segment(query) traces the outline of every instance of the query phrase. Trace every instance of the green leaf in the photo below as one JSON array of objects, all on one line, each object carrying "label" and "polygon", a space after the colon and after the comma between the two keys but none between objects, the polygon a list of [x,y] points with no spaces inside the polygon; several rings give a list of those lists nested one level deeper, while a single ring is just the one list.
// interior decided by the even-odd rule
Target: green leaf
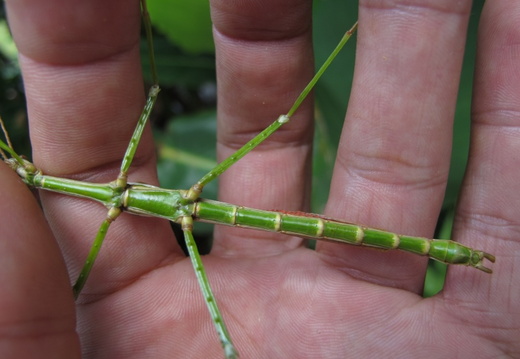
[{"label": "green leaf", "polygon": [[[216,114],[214,110],[210,110],[177,117],[169,122],[165,130],[155,133],[156,142],[158,147],[158,168],[159,180],[162,187],[180,189],[188,189],[214,167],[216,166]],[[215,180],[204,188],[204,198],[216,198],[217,185]]]},{"label": "green leaf", "polygon": [[[316,126],[313,162],[312,212],[322,213],[328,197],[333,168],[344,119],[352,81],[355,56],[356,35],[353,35],[317,84],[315,89],[316,109]],[[313,37],[316,69],[320,67],[335,47],[343,35],[357,21],[357,2],[338,0],[330,0],[328,1],[315,1],[313,16]]]},{"label": "green leaf", "polygon": [[[171,40],[161,36],[155,36],[154,40],[155,58],[159,80],[161,87],[170,86],[181,86],[192,89],[197,89],[202,84],[216,81],[215,66],[215,59],[214,54],[192,54],[185,51],[171,43]],[[141,40],[141,59],[145,79],[151,84],[150,66],[148,52],[148,48],[145,40]]]},{"label": "green leaf", "polygon": [[8,59],[12,61],[17,61],[18,52],[15,44],[12,38],[6,21],[1,19],[0,24],[0,52]]},{"label": "green leaf", "polygon": [[184,50],[191,53],[214,53],[214,47],[212,33],[212,25],[210,15],[209,2],[206,0],[149,0],[147,3],[148,10],[153,24],[173,42]]}]

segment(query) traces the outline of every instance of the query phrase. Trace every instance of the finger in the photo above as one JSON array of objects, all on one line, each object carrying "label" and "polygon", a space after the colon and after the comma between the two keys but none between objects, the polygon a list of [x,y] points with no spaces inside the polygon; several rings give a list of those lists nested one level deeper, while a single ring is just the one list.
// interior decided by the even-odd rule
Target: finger
[{"label": "finger", "polygon": [[3,164],[0,164],[0,182],[2,186],[0,193],[0,230],[2,234],[0,242],[0,285],[2,292],[0,299],[0,358],[80,358],[79,342],[75,329],[75,317],[74,304],[64,261],[41,212],[38,205],[31,194],[15,174]]},{"label": "finger", "polygon": [[[311,39],[311,1],[306,0],[278,1],[236,1],[232,3],[216,0],[211,2],[217,58],[218,101],[218,156],[220,160],[230,155],[270,124],[281,114],[285,114],[313,74]],[[220,181],[219,199],[227,202],[264,209],[308,210],[310,180],[309,165],[312,135],[312,104],[307,100],[289,123],[223,175]],[[282,237],[278,235],[219,227],[216,231],[213,253],[229,256],[261,255],[277,253],[299,245],[302,239]]]},{"label": "finger", "polygon": [[[35,163],[44,173],[97,182],[113,181],[117,175],[121,160],[144,103],[144,96],[139,57],[139,37],[140,25],[139,2],[103,1],[24,1],[7,1],[8,18],[19,50],[27,98]],[[111,228],[86,289],[90,283],[97,283],[106,290],[113,291],[114,282],[122,286],[163,259],[169,252],[171,244],[161,234],[165,227],[153,221],[133,218],[128,222],[123,215]],[[65,254],[72,278],[76,276],[85,259],[97,229],[106,215],[106,210],[98,205],[61,195],[42,193],[42,199],[46,214]],[[129,177],[134,181],[156,182],[153,146],[150,131],[146,131]],[[150,242],[137,238],[145,233]]]},{"label": "finger", "polygon": [[[475,323],[472,327],[483,329],[493,327],[492,336],[486,335],[487,339],[497,343],[503,343],[508,340],[518,346],[518,340],[506,336],[515,333],[518,338],[520,319],[515,295],[520,287],[520,269],[518,265],[520,253],[520,169],[518,158],[520,151],[520,74],[518,65],[520,36],[520,5],[517,1],[487,2],[481,18],[475,76],[471,141],[468,166],[455,222],[454,233],[458,241],[496,255],[497,262],[491,266],[494,273],[489,276],[471,271],[450,271],[445,292],[445,300],[470,303],[455,314]],[[501,330],[497,331],[495,326],[499,321]]]},{"label": "finger", "polygon": [[[326,214],[332,217],[404,234],[431,237],[440,211],[448,174],[451,145],[451,133],[466,31],[471,2],[435,1],[368,1],[360,1],[358,45],[353,87],[336,162]],[[421,292],[426,260],[403,252],[383,252],[369,249],[323,244],[318,247],[330,263],[334,263],[353,275],[378,283],[404,288],[417,292]]]}]

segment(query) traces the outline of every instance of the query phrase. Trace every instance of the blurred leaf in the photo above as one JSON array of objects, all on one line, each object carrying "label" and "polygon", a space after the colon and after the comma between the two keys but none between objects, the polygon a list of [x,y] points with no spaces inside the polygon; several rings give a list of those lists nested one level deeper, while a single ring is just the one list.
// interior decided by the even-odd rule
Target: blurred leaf
[{"label": "blurred leaf", "polygon": [[[184,86],[188,88],[196,88],[202,84],[208,82],[215,82],[215,58],[213,54],[205,55],[196,55],[184,52],[180,48],[175,46],[167,39],[163,37],[156,36],[154,39],[155,60],[161,86]],[[151,83],[150,64],[146,40],[141,41],[141,58],[144,76],[147,81]]]},{"label": "blurred leaf", "polygon": [[[188,115],[180,116],[169,122],[165,130],[160,133],[155,133],[159,156],[158,167],[160,185],[167,188],[187,189],[197,182],[200,178],[217,165],[215,152],[216,144],[216,114],[214,110],[210,110]],[[204,190],[204,198],[216,198],[216,183],[211,182]]]},{"label": "blurred leaf", "polygon": [[31,154],[31,148],[28,133],[28,129],[27,118],[25,108],[25,99],[21,74],[17,59],[17,50],[10,33],[4,18],[5,13],[0,10],[0,116],[3,120],[14,148],[17,153],[22,154],[30,158]]},{"label": "blurred leaf", "polygon": [[186,51],[194,54],[207,53],[214,53],[214,47],[212,33],[212,25],[210,15],[209,2],[206,0],[149,0],[147,4],[152,23],[174,43],[182,48]]},{"label": "blurred leaf", "polygon": [[[433,296],[442,290],[444,286],[448,265],[434,260],[430,259],[426,274],[423,292],[423,297],[427,298]],[[440,219],[436,237],[440,239],[450,239],[452,230],[455,213],[453,206],[451,209],[444,211]]]},{"label": "blurred leaf", "polygon": [[[314,93],[316,101],[316,121],[315,144],[313,158],[313,175],[312,210],[318,213],[322,213],[328,197],[332,172],[344,119],[352,81],[355,56],[356,36],[353,36],[325,73],[317,85]],[[316,68],[320,67],[330,54],[344,34],[357,21],[357,2],[338,0],[321,0],[314,1],[313,36]]]},{"label": "blurred leaf", "polygon": [[449,209],[455,206],[465,171],[469,151],[470,133],[471,111],[471,104],[473,81],[473,76],[475,64],[477,37],[477,31],[484,0],[479,0],[474,2],[468,28],[468,32],[464,59],[461,76],[453,132],[453,144],[449,178],[444,201],[443,209]]},{"label": "blurred leaf", "polygon": [[10,33],[6,20],[0,20],[0,52],[8,59],[12,61],[17,61],[18,52]]}]

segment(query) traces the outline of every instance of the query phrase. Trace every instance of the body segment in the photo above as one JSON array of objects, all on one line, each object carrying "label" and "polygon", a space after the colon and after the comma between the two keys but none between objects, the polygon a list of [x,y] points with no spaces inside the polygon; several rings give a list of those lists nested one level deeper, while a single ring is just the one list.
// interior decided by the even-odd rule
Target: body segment
[{"label": "body segment", "polygon": [[248,208],[211,200],[201,199],[194,204],[193,216],[197,220],[218,224],[265,230],[314,239],[374,247],[384,249],[398,249],[429,257],[438,261],[449,264],[461,264],[474,267],[485,272],[491,273],[490,269],[482,265],[484,257],[494,263],[495,258],[490,254],[467,247],[452,241],[400,235],[390,232],[326,218],[311,214],[295,214],[273,211],[268,211]]}]

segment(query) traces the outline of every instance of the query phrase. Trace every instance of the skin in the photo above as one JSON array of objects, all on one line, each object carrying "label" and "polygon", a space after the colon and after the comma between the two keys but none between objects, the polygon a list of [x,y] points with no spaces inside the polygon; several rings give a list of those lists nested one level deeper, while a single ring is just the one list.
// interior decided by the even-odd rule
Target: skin
[{"label": "skin", "polygon": [[[426,260],[401,252],[391,253],[324,243],[314,252],[301,247],[301,239],[218,227],[213,252],[203,258],[211,283],[235,343],[243,358],[314,358],[407,357],[471,358],[520,356],[520,239],[520,165],[520,80],[518,44],[520,40],[520,4],[516,0],[487,1],[481,20],[475,78],[471,154],[457,212],[453,239],[494,254],[497,258],[492,276],[470,268],[451,267],[444,292],[430,299],[420,298]],[[40,193],[46,220],[30,192],[5,165],[0,166],[0,234],[0,357],[35,358],[219,358],[223,356],[189,263],[175,243],[165,221],[123,215],[113,224],[90,279],[76,305],[73,300],[68,277],[76,278],[97,228],[106,214],[97,204],[49,193]],[[431,0],[390,1],[364,0],[360,2],[358,44],[355,77],[325,215],[407,234],[431,236],[439,213],[448,173],[452,123],[471,1]],[[138,52],[139,6],[122,0],[6,0],[9,20],[18,47],[25,81],[35,164],[47,174],[97,182],[113,180],[144,100]],[[211,1],[217,56],[219,103],[219,158],[223,159],[285,110],[312,75],[310,23],[311,1]],[[311,103],[306,103],[289,125],[221,179],[221,200],[262,208],[307,209],[310,176],[309,167],[312,115]],[[145,134],[130,174],[131,181],[156,183],[153,143],[149,129]]]}]

